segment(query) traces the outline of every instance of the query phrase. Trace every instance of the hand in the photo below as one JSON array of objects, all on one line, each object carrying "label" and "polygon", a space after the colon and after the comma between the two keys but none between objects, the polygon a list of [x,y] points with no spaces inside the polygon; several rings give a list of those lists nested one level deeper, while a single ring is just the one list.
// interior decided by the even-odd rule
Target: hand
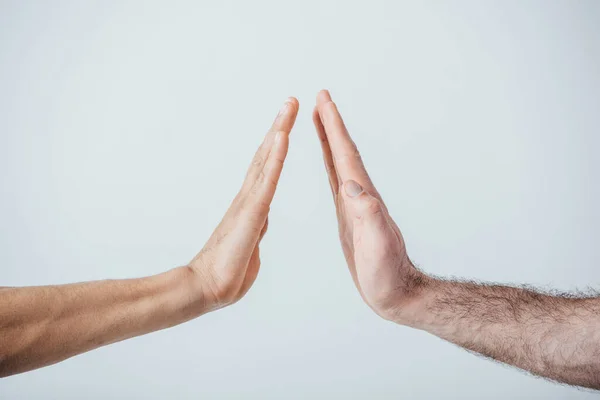
[{"label": "hand", "polygon": [[289,140],[288,136],[295,122],[299,106],[296,98],[290,98],[285,103],[256,153],[247,173],[243,186],[226,213],[223,219],[199,254],[190,262],[189,267],[199,279],[204,299],[204,308],[215,309],[232,304],[245,295],[255,280],[260,267],[259,244],[267,230],[270,205],[273,198],[287,152]]},{"label": "hand", "polygon": [[320,139],[325,163],[337,213],[340,239],[345,257],[355,284],[364,300],[376,313],[385,318],[409,324],[410,304],[427,284],[430,279],[414,267],[407,255],[404,241],[398,227],[392,219],[381,197],[374,186],[364,166],[356,146],[352,140],[336,107],[327,91],[321,91],[317,97],[317,105],[313,113],[313,121]]}]

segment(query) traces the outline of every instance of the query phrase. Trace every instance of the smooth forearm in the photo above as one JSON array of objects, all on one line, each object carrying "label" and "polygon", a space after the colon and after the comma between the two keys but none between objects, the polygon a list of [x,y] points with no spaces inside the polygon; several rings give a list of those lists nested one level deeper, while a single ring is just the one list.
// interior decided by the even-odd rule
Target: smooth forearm
[{"label": "smooth forearm", "polygon": [[181,323],[208,311],[209,307],[190,268],[182,267],[157,275],[140,279],[112,280],[55,286],[6,288],[0,290],[0,376],[10,375],[52,364],[98,347]]},{"label": "smooth forearm", "polygon": [[456,282],[431,279],[413,303],[404,312],[405,317],[397,321],[422,329],[470,350],[529,371],[535,374],[570,384],[600,389],[600,298],[578,298],[571,296],[553,296],[526,289],[494,285],[483,285],[466,282]]}]

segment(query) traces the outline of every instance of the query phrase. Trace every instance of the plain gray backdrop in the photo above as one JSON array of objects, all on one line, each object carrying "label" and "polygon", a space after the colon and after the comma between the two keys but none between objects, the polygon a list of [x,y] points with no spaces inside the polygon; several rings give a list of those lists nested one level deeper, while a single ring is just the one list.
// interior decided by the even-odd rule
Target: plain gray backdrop
[{"label": "plain gray backdrop", "polygon": [[564,290],[600,288],[599,212],[600,48],[600,3],[596,1],[470,1],[455,2],[339,1],[201,1],[191,2],[107,1],[0,1],[0,286],[51,284],[152,275],[187,262],[200,250],[241,185],[247,165],[286,96],[298,96],[301,106],[284,171],[270,215],[270,230],[262,246],[262,267],[255,285],[239,303],[180,326],[102,348],[47,368],[0,380],[1,399],[213,398],[218,399],[433,399],[592,399],[595,393],[557,385],[473,355],[428,334],[381,320],[363,303],[353,285],[338,242],[335,213],[311,116],[315,95],[320,88],[330,88],[374,180],[405,237],[410,257],[428,273],[507,283],[523,283]]}]

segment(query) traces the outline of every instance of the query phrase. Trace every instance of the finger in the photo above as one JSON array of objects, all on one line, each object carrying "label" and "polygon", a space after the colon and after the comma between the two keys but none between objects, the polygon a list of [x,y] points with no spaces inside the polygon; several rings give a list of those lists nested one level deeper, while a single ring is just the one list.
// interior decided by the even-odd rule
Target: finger
[{"label": "finger", "polygon": [[365,191],[360,184],[353,180],[348,180],[343,184],[344,202],[350,217],[354,220],[362,221],[367,220],[386,220],[387,216],[381,202],[374,196]]},{"label": "finger", "polygon": [[319,112],[331,150],[335,167],[341,183],[352,178],[375,194],[376,190],[365,168],[356,145],[352,140],[347,130],[343,120],[339,112],[328,91],[324,90],[317,95],[317,108]]},{"label": "finger", "polygon": [[317,107],[331,150],[337,173],[342,182],[358,174],[368,176],[359,155],[358,149],[349,134],[342,118],[328,91],[323,90],[317,94]]},{"label": "finger", "polygon": [[277,132],[282,131],[289,134],[295,122],[299,107],[297,99],[291,97],[286,100],[265,137],[263,142],[257,151],[248,170],[242,190],[242,192],[248,191],[253,185],[263,168],[273,144],[274,139]]},{"label": "finger", "polygon": [[[346,208],[353,222],[353,241],[354,251],[353,255],[355,264],[357,281],[362,283],[360,288],[363,292],[376,293],[382,291],[391,293],[397,289],[397,283],[400,278],[398,268],[387,268],[402,257],[402,244],[391,225],[384,206],[380,200],[370,194],[354,181],[350,180],[344,183],[342,191]],[[376,275],[380,277],[378,287],[373,287],[373,279],[366,279],[365,274],[369,276]],[[386,307],[388,304],[379,304]]]},{"label": "finger", "polygon": [[375,257],[385,257],[391,250],[388,245],[390,237],[398,239],[390,226],[385,208],[381,201],[366,191],[356,181],[350,180],[344,183],[343,188],[344,202],[345,206],[354,226],[353,233],[353,238],[355,253],[355,262],[357,262],[356,257],[358,253],[369,256],[369,254]]},{"label": "finger", "polygon": [[332,155],[331,150],[324,127],[321,120],[317,107],[314,108],[313,115],[313,122],[315,126],[320,141],[326,170],[328,177],[329,182],[333,195],[336,196],[338,192],[339,188],[339,178],[336,171]]},{"label": "finger", "polygon": [[265,225],[270,207],[283,166],[283,163],[287,154],[288,145],[289,141],[287,133],[279,131],[276,136],[273,145],[263,169],[260,173],[242,204],[237,217],[235,229],[232,233],[232,239],[235,244],[237,254],[233,257],[239,257],[241,262],[243,258],[249,257],[258,242],[261,232]]},{"label": "finger", "polygon": [[248,206],[255,209],[265,212],[265,217],[275,193],[276,189],[283,167],[285,159],[287,155],[289,143],[289,137],[286,132],[280,131],[277,133],[271,150],[263,168],[256,179],[247,200]]},{"label": "finger", "polygon": [[[270,205],[287,151],[289,131],[293,125],[298,111],[298,103],[296,99],[290,98],[282,108],[258,153],[262,154],[259,162],[253,162],[241,192],[237,197],[236,206],[230,210],[236,214],[233,218],[234,227],[228,238],[237,251],[230,255],[232,265],[238,265],[247,263],[261,236],[261,232],[265,225]],[[273,129],[286,129],[276,131]]]}]

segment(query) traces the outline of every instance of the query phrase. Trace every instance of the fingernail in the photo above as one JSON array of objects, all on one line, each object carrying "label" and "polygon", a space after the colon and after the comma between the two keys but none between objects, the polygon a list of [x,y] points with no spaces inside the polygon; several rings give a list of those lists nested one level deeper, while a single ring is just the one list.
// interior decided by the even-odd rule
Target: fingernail
[{"label": "fingernail", "polygon": [[344,185],[346,193],[349,197],[355,197],[357,196],[363,192],[363,188],[356,182],[352,180],[348,180]]}]

